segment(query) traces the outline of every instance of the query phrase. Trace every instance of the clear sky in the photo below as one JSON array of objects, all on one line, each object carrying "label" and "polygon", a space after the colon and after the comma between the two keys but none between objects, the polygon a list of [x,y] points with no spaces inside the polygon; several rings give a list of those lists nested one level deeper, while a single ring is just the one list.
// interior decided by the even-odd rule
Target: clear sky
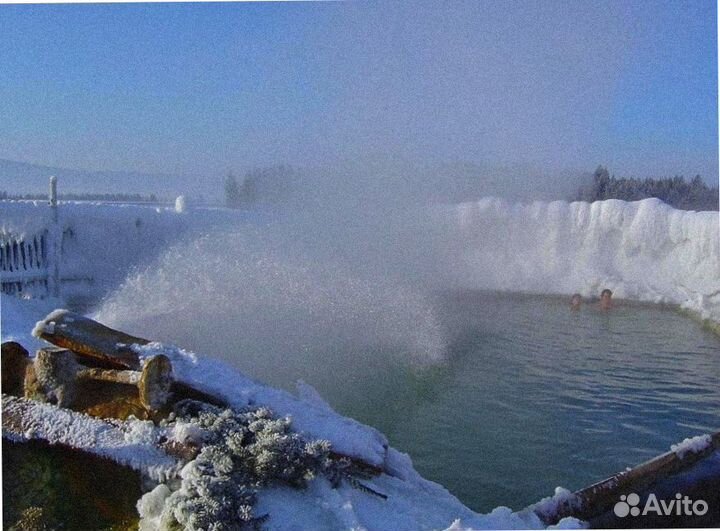
[{"label": "clear sky", "polygon": [[223,174],[230,168],[280,163],[309,165],[384,156],[421,161],[463,161],[490,164],[519,164],[551,171],[566,169],[592,170],[602,163],[618,175],[702,175],[715,184],[718,174],[716,1],[521,1],[367,3],[363,2],[238,4],[0,5],[0,158],[73,168]]}]

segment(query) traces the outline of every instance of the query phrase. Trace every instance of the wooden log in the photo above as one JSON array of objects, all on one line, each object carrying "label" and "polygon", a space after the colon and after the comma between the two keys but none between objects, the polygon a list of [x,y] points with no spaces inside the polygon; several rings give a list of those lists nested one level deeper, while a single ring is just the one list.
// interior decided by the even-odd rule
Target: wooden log
[{"label": "wooden log", "polygon": [[33,397],[42,401],[43,397],[48,401],[62,407],[73,407],[77,405],[78,389],[83,382],[91,381],[115,384],[113,388],[121,390],[123,386],[130,386],[134,388],[143,407],[151,414],[157,412],[167,404],[170,398],[170,388],[173,380],[170,360],[162,354],[147,359],[141,371],[110,369],[88,368],[78,363],[72,351],[62,348],[53,347],[41,349],[37,352],[33,366],[38,392],[28,384],[28,397]]},{"label": "wooden log", "polygon": [[55,446],[64,447],[110,459],[118,463],[146,473],[152,471],[163,474],[177,471],[177,460],[192,460],[199,451],[195,446],[161,438],[158,444],[143,446],[127,441],[126,434],[130,429],[129,423],[117,420],[106,420],[89,417],[81,413],[27,399],[2,395],[2,433],[3,437],[18,441],[39,440]]},{"label": "wooden log", "polygon": [[8,394],[16,396],[23,396],[24,383],[26,368],[30,362],[28,351],[22,347],[19,343],[13,342],[4,342],[0,347],[0,359],[1,365],[0,369],[2,392]]},{"label": "wooden log", "polygon": [[652,485],[687,469],[720,448],[720,432],[712,434],[709,446],[705,449],[698,452],[689,451],[680,456],[676,451],[669,451],[628,470],[620,472],[612,476],[573,493],[572,497],[559,505],[551,514],[535,511],[544,523],[548,525],[555,525],[563,518],[570,516],[586,521],[599,516],[610,510],[620,499],[620,495],[632,492],[641,492]]},{"label": "wooden log", "polygon": [[197,389],[188,384],[181,381],[176,380],[171,383],[170,390],[173,402],[178,402],[186,399],[204,402],[216,406],[225,408],[230,407],[228,402],[222,398]]},{"label": "wooden log", "polygon": [[38,323],[33,331],[33,335],[60,347],[69,349],[88,362],[94,361],[108,368],[140,370],[139,356],[131,349],[132,345],[147,345],[149,340],[137,337],[112,329],[79,314],[65,310],[56,310]]},{"label": "wooden log", "polygon": [[138,385],[140,399],[144,406],[151,411],[158,411],[164,407],[170,401],[170,390],[173,379],[171,361],[164,355],[160,354],[146,361],[142,371]]},{"label": "wooden log", "polygon": [[[35,335],[59,347],[71,350],[75,355],[78,362],[84,365],[99,368],[140,370],[140,363],[137,354],[130,348],[132,344],[145,345],[151,342],[146,339],[132,336],[105,326],[84,316],[66,310],[54,311],[37,325],[34,331]],[[200,400],[217,406],[228,407],[227,401],[219,397],[197,389],[186,383],[174,380],[169,388],[175,402],[184,399]]]},{"label": "wooden log", "polygon": [[33,365],[33,371],[37,387],[28,385],[28,389],[32,389],[31,396],[40,401],[48,402],[63,407],[70,407],[74,402],[77,394],[76,375],[78,365],[75,361],[73,353],[67,349],[46,348],[38,350]]}]

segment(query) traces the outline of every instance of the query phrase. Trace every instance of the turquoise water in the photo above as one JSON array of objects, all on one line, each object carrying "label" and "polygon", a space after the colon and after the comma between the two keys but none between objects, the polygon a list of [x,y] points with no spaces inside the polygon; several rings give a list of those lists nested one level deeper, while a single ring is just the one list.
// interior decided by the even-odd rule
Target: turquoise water
[{"label": "turquoise water", "polygon": [[[441,297],[442,314],[448,337],[448,361],[432,367],[417,367],[402,363],[366,363],[360,360],[346,370],[307,369],[301,377],[316,386],[334,407],[385,432],[393,446],[410,454],[417,470],[425,477],[442,484],[474,510],[487,511],[500,504],[519,509],[552,493],[556,485],[575,490],[656,455],[687,437],[720,429],[720,340],[694,322],[672,310],[648,305],[623,305],[605,313],[589,303],[574,313],[564,299],[464,292]],[[380,359],[366,355],[359,360]]]}]

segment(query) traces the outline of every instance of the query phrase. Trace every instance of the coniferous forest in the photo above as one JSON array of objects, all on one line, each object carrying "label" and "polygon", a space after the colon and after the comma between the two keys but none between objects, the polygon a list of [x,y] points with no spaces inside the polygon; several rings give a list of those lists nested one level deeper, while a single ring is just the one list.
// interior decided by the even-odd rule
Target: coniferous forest
[{"label": "coniferous forest", "polygon": [[661,200],[677,209],[703,211],[717,211],[719,207],[718,187],[709,187],[698,174],[689,183],[681,176],[655,179],[619,178],[611,176],[606,168],[599,166],[593,174],[592,183],[588,186],[580,188],[576,199],[591,202],[599,200],[614,199],[633,201],[654,197]]}]

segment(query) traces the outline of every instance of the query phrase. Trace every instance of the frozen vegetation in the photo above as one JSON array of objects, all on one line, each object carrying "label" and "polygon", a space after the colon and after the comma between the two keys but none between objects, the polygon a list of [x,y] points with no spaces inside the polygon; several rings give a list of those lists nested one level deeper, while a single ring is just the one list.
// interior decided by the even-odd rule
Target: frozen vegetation
[{"label": "frozen vegetation", "polygon": [[662,200],[673,207],[685,210],[699,210],[718,211],[718,187],[708,187],[698,174],[688,183],[683,177],[677,176],[673,178],[653,179],[619,178],[611,177],[606,169],[601,166],[594,172],[592,185],[580,188],[577,199],[590,202],[611,199],[620,199],[628,201],[634,201],[654,197]]}]

